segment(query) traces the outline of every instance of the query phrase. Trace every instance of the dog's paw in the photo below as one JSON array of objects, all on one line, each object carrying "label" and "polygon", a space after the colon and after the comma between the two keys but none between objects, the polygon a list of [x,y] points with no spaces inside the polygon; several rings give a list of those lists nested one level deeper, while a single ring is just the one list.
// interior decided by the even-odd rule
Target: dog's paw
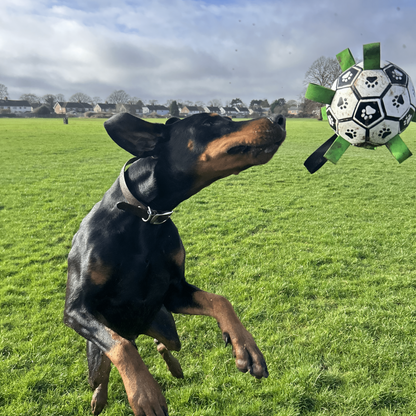
[{"label": "dog's paw", "polygon": [[107,404],[107,397],[108,395],[106,385],[104,388],[102,384],[100,384],[95,390],[92,399],[91,404],[91,408],[93,415],[99,415]]},{"label": "dog's paw", "polygon": [[238,370],[242,372],[248,372],[255,377],[259,379],[268,377],[269,375],[264,357],[259,349],[250,333],[244,329],[238,333],[232,335],[227,332],[223,332],[223,338],[227,344],[230,343],[232,344],[233,353]]},{"label": "dog's paw", "polygon": [[168,416],[168,410],[166,402],[160,388],[152,376],[144,380],[142,378],[136,386],[136,390],[133,396],[128,394],[129,402],[133,410],[135,416]]}]

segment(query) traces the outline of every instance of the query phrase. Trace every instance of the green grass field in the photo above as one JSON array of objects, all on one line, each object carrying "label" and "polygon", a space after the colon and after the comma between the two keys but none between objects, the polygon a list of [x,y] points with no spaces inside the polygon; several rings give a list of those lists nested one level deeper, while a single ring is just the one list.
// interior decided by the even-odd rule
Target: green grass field
[{"label": "green grass field", "polygon": [[[177,355],[183,367],[186,379],[176,380],[167,371],[150,338],[139,337],[139,352],[166,395],[171,415],[185,416],[330,415],[416,415],[416,299],[416,224],[415,220],[416,186],[416,156],[399,165],[385,147],[373,151],[350,148],[335,167],[330,163],[311,176],[302,165],[307,156],[333,134],[327,123],[314,120],[289,119],[287,125],[288,138],[270,163],[215,183],[178,207],[173,216],[187,251],[187,280],[203,289],[224,295],[231,301],[246,328],[253,334],[269,365],[270,378],[261,382],[236,370],[230,348],[225,348],[215,321],[207,317],[174,316],[183,347]],[[88,415],[92,391],[88,388],[85,340],[62,323],[66,278],[66,259],[72,238],[84,216],[112,184],[129,155],[113,143],[102,127],[103,120],[70,119],[67,126],[57,119],[0,119],[0,416]],[[114,368],[110,380],[109,404],[102,415],[122,416],[132,415],[119,374]],[[416,154],[416,123],[401,136]]]}]

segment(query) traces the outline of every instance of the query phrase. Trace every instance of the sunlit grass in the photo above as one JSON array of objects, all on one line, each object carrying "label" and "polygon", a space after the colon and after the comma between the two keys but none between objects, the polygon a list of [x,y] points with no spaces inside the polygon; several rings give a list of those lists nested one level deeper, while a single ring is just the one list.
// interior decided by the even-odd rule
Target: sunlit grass
[{"label": "sunlit grass", "polygon": [[[312,176],[303,168],[303,160],[333,133],[323,121],[290,119],[287,126],[288,138],[271,162],[217,182],[178,207],[173,218],[180,231],[187,253],[187,280],[203,289],[227,296],[264,353],[269,367],[270,377],[260,382],[236,370],[229,348],[225,348],[215,321],[211,318],[175,316],[183,348],[177,355],[183,366],[186,378],[180,381],[170,377],[150,338],[139,337],[139,351],[164,392],[172,415],[204,416],[301,415],[416,415],[415,383],[416,277],[415,240],[416,156],[399,165],[384,147],[374,151],[350,148],[336,166],[329,163]],[[61,120],[24,120],[0,119],[0,369],[0,415],[88,415],[91,393],[87,381],[85,340],[61,323],[66,283],[66,255],[81,220],[112,184],[129,155],[111,141],[102,127],[103,120],[71,119],[66,127]],[[119,374],[112,370],[109,403],[103,415],[132,415]],[[416,125],[412,125],[401,137],[416,154]]]}]

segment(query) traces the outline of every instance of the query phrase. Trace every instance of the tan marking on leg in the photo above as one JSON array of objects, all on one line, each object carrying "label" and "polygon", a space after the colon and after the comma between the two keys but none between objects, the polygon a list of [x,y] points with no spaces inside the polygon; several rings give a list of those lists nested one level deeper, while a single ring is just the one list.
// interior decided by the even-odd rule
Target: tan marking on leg
[{"label": "tan marking on leg", "polygon": [[194,149],[194,142],[191,138],[188,142],[188,145],[187,146],[190,151],[193,151]]},{"label": "tan marking on leg", "polygon": [[108,394],[108,389],[109,375],[111,368],[111,362],[109,358],[105,355],[103,355],[100,367],[97,372],[92,375],[89,379],[89,383],[94,391],[91,402],[91,408],[94,415],[99,415],[107,404]]},{"label": "tan marking on leg", "polygon": [[230,302],[225,297],[202,291],[198,291],[193,294],[193,301],[196,306],[192,306],[181,308],[173,312],[195,315],[205,315],[214,317],[218,322],[224,338],[230,339],[232,346],[234,355],[236,359],[236,365],[239,370],[243,372],[248,372],[257,378],[268,377],[267,367],[263,356],[250,333],[245,328],[237,316]]},{"label": "tan marking on leg", "polygon": [[160,353],[166,364],[168,369],[172,375],[176,378],[184,378],[184,375],[180,364],[178,360],[175,358],[164,344],[159,342],[155,339],[155,343],[157,344],[157,349],[159,353]]},{"label": "tan marking on leg", "polygon": [[151,375],[140,356],[138,352],[130,342],[109,329],[107,329],[116,343],[110,350],[105,353],[116,367],[122,378],[130,405],[135,415],[159,414],[163,414],[163,409],[167,409],[167,405],[159,386]]}]

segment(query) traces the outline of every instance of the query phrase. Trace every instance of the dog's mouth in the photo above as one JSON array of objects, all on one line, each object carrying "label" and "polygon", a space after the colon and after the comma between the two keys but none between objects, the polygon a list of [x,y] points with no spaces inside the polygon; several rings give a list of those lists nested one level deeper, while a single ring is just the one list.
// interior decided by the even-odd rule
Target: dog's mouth
[{"label": "dog's mouth", "polygon": [[271,123],[266,129],[256,132],[258,136],[262,138],[261,142],[253,144],[247,143],[233,145],[225,152],[230,155],[246,155],[255,158],[262,154],[268,155],[272,156],[278,149],[286,137],[285,124],[285,118],[279,114],[268,118]]}]

